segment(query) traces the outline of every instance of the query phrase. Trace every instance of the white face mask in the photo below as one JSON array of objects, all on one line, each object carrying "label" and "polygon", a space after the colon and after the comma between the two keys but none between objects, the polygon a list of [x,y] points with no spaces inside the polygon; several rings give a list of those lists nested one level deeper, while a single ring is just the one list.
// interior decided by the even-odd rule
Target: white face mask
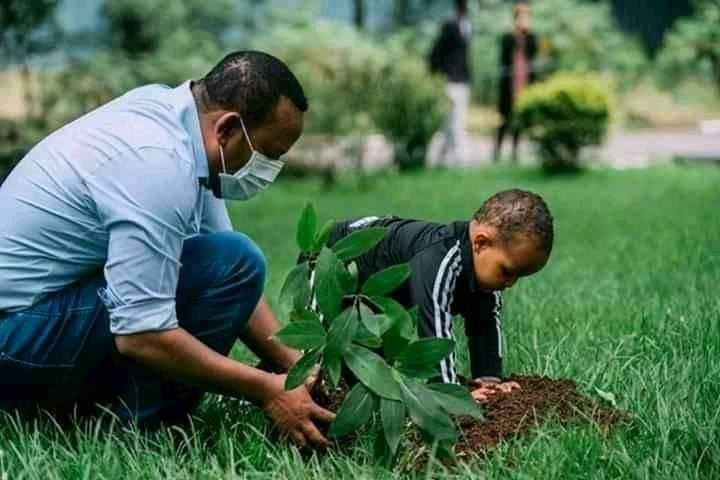
[{"label": "white face mask", "polygon": [[220,198],[234,200],[247,200],[269,187],[274,181],[283,167],[283,162],[276,160],[272,160],[254,149],[241,117],[240,121],[244,134],[252,153],[248,163],[234,174],[227,173],[222,145],[220,145],[220,156],[223,172],[219,174],[220,184]]}]

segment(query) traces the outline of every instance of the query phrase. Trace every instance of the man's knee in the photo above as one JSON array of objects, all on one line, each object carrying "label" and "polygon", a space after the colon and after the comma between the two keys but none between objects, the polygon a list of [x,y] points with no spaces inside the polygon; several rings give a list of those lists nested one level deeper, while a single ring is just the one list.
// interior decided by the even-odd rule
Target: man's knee
[{"label": "man's knee", "polygon": [[218,248],[215,253],[219,257],[215,260],[223,266],[225,281],[241,284],[246,289],[256,290],[259,296],[262,291],[265,282],[266,268],[266,262],[263,252],[249,237],[241,233],[231,232],[216,234]]}]

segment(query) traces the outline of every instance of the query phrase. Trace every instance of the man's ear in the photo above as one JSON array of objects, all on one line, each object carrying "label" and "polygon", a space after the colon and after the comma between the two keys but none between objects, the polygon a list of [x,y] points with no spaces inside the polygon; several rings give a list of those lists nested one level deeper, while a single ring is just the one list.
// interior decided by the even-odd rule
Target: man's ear
[{"label": "man's ear", "polygon": [[240,117],[238,113],[234,112],[225,112],[216,119],[214,123],[214,132],[219,143],[223,146],[227,144],[230,138],[237,130],[241,128],[240,123]]}]

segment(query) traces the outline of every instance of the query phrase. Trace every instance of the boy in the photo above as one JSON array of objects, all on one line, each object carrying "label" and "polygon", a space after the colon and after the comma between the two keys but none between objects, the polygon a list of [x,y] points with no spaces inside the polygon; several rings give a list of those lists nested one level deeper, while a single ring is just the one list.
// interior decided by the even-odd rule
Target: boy
[{"label": "boy", "polygon": [[[464,317],[469,349],[474,397],[481,401],[496,391],[508,391],[518,386],[513,382],[501,383],[503,349],[501,328],[502,290],[511,287],[518,279],[538,272],[548,262],[553,242],[553,218],[544,200],[535,193],[515,189],[499,192],[486,200],[470,221],[458,221],[447,225],[392,217],[368,217],[336,223],[328,241],[330,247],[347,235],[362,228],[382,226],[387,227],[388,233],[377,246],[356,260],[361,283],[374,273],[396,264],[410,263],[411,277],[393,294],[393,298],[408,308],[418,306],[418,333],[422,337],[452,338],[452,317],[458,313]],[[455,354],[442,361],[439,370],[444,383],[458,383]]]}]

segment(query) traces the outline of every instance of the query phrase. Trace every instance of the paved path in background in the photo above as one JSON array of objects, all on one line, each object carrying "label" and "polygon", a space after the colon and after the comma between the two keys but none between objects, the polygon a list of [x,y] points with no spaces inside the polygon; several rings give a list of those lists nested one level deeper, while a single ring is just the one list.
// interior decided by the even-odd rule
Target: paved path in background
[{"label": "paved path in background", "polygon": [[[667,162],[677,157],[684,157],[699,161],[720,160],[720,134],[705,135],[698,130],[652,130],[648,131],[625,132],[621,131],[611,134],[604,146],[590,152],[591,157],[615,168],[642,168],[658,163]],[[468,160],[465,164],[469,166],[488,164],[492,162],[493,141],[491,137],[473,137],[470,142]],[[431,164],[436,164],[441,138],[435,138],[430,148],[429,158]],[[533,157],[530,145],[526,142],[521,142],[519,157],[528,161]],[[507,137],[503,150],[509,158],[510,142]]]}]

